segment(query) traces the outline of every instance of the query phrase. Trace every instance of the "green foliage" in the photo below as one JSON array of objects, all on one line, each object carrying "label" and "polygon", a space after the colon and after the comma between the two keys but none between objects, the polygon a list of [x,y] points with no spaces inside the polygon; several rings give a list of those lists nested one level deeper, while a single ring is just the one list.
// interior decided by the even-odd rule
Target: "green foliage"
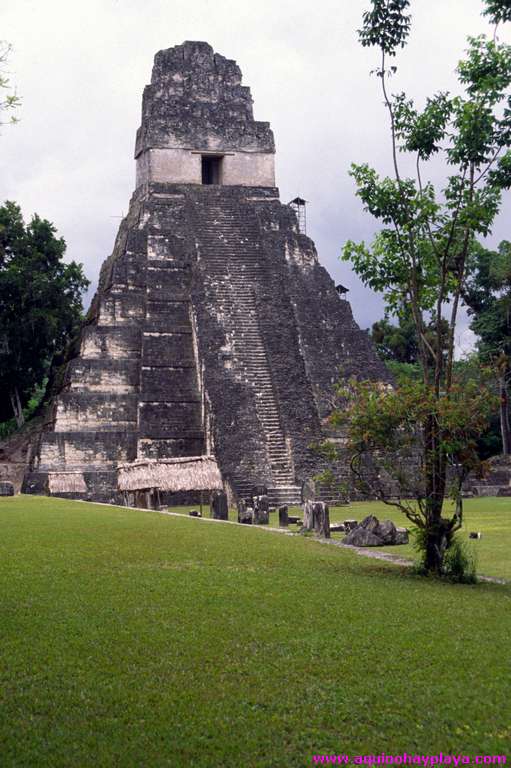
[{"label": "green foliage", "polygon": [[[462,482],[469,473],[481,465],[477,449],[477,438],[485,428],[495,404],[495,399],[479,382],[469,381],[453,385],[449,398],[437,398],[433,389],[420,381],[403,380],[397,387],[382,387],[381,383],[351,379],[347,384],[340,385],[337,392],[339,400],[330,420],[334,426],[347,428],[348,435],[345,447],[350,455],[359,491],[385,500],[389,497],[386,488],[390,481],[398,486],[398,505],[417,526],[427,529],[434,516],[428,491],[430,463],[433,459],[430,446],[424,443],[423,425],[431,420],[435,425],[438,452],[443,463],[452,468],[458,480],[451,488],[452,499],[457,500]],[[371,472],[364,471],[366,459],[370,460]]]},{"label": "green foliage", "polygon": [[449,580],[455,583],[473,584],[477,583],[476,565],[477,566],[475,554],[467,542],[462,541],[458,534],[454,539],[446,553],[443,566],[444,574]]},{"label": "green foliage", "polygon": [[[25,421],[29,420],[36,414],[39,407],[43,400],[46,389],[47,379],[45,378],[41,384],[35,388],[26,405],[23,409],[23,416]],[[13,418],[0,423],[0,441],[15,433],[18,429],[18,425],[15,418]]]},{"label": "green foliage", "polygon": [[467,382],[476,382],[490,392],[492,397],[493,407],[488,415],[488,427],[484,428],[476,439],[477,453],[482,463],[489,458],[502,452],[502,447],[498,403],[498,391],[494,369],[483,360],[478,352],[476,351],[454,362],[454,377],[461,387]]},{"label": "green foliage", "polygon": [[[440,195],[432,185],[419,178],[382,178],[366,164],[353,164],[351,172],[357,186],[357,193],[367,211],[384,225],[370,248],[364,244],[346,243],[342,257],[352,263],[357,273],[368,286],[383,293],[390,311],[397,313],[404,304],[413,301],[421,312],[435,309],[439,285],[443,286],[442,300],[452,295],[457,286],[457,265],[462,263],[475,235],[486,236],[500,207],[502,191],[511,186],[511,156],[508,149],[511,135],[510,97],[505,95],[511,81],[511,47],[488,40],[482,36],[470,39],[467,59],[458,65],[459,81],[466,87],[467,98],[451,97],[444,91],[427,100],[422,112],[403,93],[388,99],[393,132],[400,151],[416,154],[418,164],[441,152],[448,168],[453,168]],[[508,106],[502,117],[496,108],[506,96]]]},{"label": "green foliage", "polygon": [[510,70],[511,66],[511,49],[507,46],[501,47],[494,41],[488,39],[483,35],[475,37],[469,37],[469,46],[467,59],[459,62],[458,71],[460,82],[466,86],[467,92],[472,97],[480,96],[489,105],[500,102],[511,82]]},{"label": "green foliage", "polygon": [[401,363],[407,363],[412,364],[416,362],[418,357],[418,348],[413,321],[410,317],[399,317],[399,325],[392,325],[387,318],[374,323],[371,330],[371,337],[373,342],[380,357],[385,360],[394,360]]},{"label": "green foliage", "polygon": [[403,384],[410,380],[417,382],[422,380],[422,373],[420,367],[417,363],[404,363],[393,360],[386,360],[385,363],[386,367],[390,372],[398,385]]},{"label": "green foliage", "polygon": [[[398,325],[391,323],[387,317],[374,323],[371,330],[371,338],[380,357],[385,361],[394,361],[398,363],[416,365],[419,361],[419,348],[414,321],[408,310],[402,309],[398,316]],[[425,336],[432,348],[435,348],[438,341],[436,323],[432,320],[425,329]],[[441,338],[440,342],[444,350],[447,346],[448,332],[448,323],[444,320],[441,324]]]},{"label": "green foliage", "polygon": [[469,309],[469,313],[473,318],[470,327],[479,338],[478,349],[482,358],[487,363],[491,363],[501,352],[511,356],[511,242],[503,241],[496,252],[477,244],[471,251],[463,297]]},{"label": "green foliage", "polygon": [[[491,402],[493,407],[487,416],[488,424],[476,438],[477,453],[481,462],[502,452],[502,446],[497,397],[497,390],[494,368],[476,352],[454,362],[454,377],[460,387],[477,385],[482,387],[491,394]],[[419,362],[401,362],[408,350],[414,350],[414,335],[408,332],[412,328],[406,324],[406,337],[402,338],[401,321],[399,326],[392,325],[386,320],[373,324],[372,339],[378,352],[397,385],[401,386],[411,382],[419,382],[423,379]],[[411,342],[409,348],[405,345],[409,338]]]},{"label": "green foliage", "polygon": [[500,412],[501,452],[511,453],[511,439],[509,389],[509,383],[511,379],[511,243],[503,240],[497,251],[491,251],[479,245],[471,250],[468,266],[468,272],[463,295],[472,317],[471,328],[478,337],[478,350],[481,361],[492,370],[494,380],[498,385],[501,399]]},{"label": "green foliage", "polygon": [[[459,584],[477,584],[477,560],[475,551],[458,533],[452,539],[443,559],[441,575],[451,582]],[[427,575],[428,571],[425,561],[425,553],[427,549],[427,531],[423,528],[415,528],[412,532],[414,539],[414,548],[419,556],[413,571],[421,575]]]},{"label": "green foliage", "polygon": [[[18,108],[21,102],[15,91],[11,90],[10,82],[5,71],[5,67],[9,58],[12,48],[9,44],[4,41],[0,41],[0,125],[2,125],[1,117],[3,113],[14,111]],[[11,115],[8,122],[15,123],[19,120],[15,115]]]},{"label": "green foliage", "polygon": [[410,31],[411,21],[411,16],[405,13],[410,4],[409,0],[373,0],[372,10],[363,14],[363,26],[359,33],[360,42],[364,46],[376,46],[380,48],[387,54],[391,56],[395,55],[396,48],[405,46]]},{"label": "green foliage", "polygon": [[[364,461],[388,474],[398,485],[399,504],[414,522],[426,529],[428,569],[441,573],[443,556],[462,517],[461,485],[469,470],[478,465],[476,438],[489,419],[488,405],[492,400],[486,388],[475,380],[460,387],[454,379],[455,330],[472,254],[477,248],[477,238],[487,236],[501,207],[502,195],[511,185],[511,46],[480,36],[469,38],[466,56],[458,65],[459,96],[440,91],[426,100],[422,109],[403,93],[392,95],[388,89],[388,78],[397,68],[386,69],[385,58],[407,42],[411,19],[405,13],[408,3],[371,2],[372,11],[366,12],[360,42],[380,48],[379,76],[391,134],[393,177],[382,177],[368,164],[353,164],[351,170],[363,208],[377,220],[381,228],[371,244],[347,242],[341,258],[348,260],[365,285],[383,294],[387,314],[402,317],[404,307],[412,320],[417,362],[422,374],[422,383],[402,379],[396,395],[369,383],[351,385],[351,404],[341,406],[354,420],[348,427],[353,466],[362,489],[374,494],[375,484],[364,479]],[[428,161],[435,159],[435,176],[443,162],[444,180],[438,189],[427,177]],[[456,513],[449,521],[442,518],[443,499],[450,492],[456,500]],[[405,176],[400,169],[400,154],[413,155],[416,176]],[[411,463],[413,437],[419,447],[415,477],[405,469]],[[387,352],[399,349],[388,326],[379,328],[383,342],[393,342]],[[507,19],[503,3],[485,7],[490,16]],[[397,362],[411,364],[412,343]],[[419,514],[402,500],[409,494],[418,504]],[[375,483],[379,498],[390,498],[382,483]],[[449,491],[448,473],[454,473],[455,481]]]},{"label": "green foliage", "polygon": [[425,108],[420,114],[415,107],[412,100],[406,98],[406,94],[402,93],[395,96],[395,103],[394,113],[396,137],[402,141],[401,150],[416,153],[421,160],[427,160],[441,149],[440,144],[444,137],[446,126],[451,115],[453,107],[447,93],[440,93],[432,98],[427,98]]},{"label": "green foliage", "polygon": [[6,202],[0,209],[0,354],[2,363],[0,367],[0,421],[12,415],[10,402],[13,391],[19,394],[21,408],[25,408],[37,387],[41,385],[50,368],[53,357],[62,352],[69,339],[75,332],[81,320],[81,294],[88,284],[81,266],[75,262],[64,263],[63,259],[66,247],[63,239],[56,237],[55,226],[35,214],[29,224],[25,224],[19,206],[12,202]]},{"label": "green foliage", "polygon": [[485,9],[483,13],[495,24],[507,21],[511,21],[511,0],[484,0]]}]

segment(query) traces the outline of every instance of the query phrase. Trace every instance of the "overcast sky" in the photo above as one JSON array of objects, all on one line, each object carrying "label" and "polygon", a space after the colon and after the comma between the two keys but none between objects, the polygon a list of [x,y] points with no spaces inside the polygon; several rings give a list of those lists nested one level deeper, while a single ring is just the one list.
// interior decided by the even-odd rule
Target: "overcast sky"
[{"label": "overcast sky", "polygon": [[[308,234],[315,240],[321,261],[335,279],[348,286],[355,317],[363,328],[382,316],[381,300],[362,286],[338,256],[346,239],[371,239],[375,222],[361,208],[348,173],[350,162],[368,161],[382,172],[390,171],[390,151],[386,116],[376,78],[368,75],[376,65],[375,51],[359,47],[356,31],[369,0],[146,0],[4,0],[0,13],[0,37],[14,45],[9,67],[11,78],[23,100],[20,125],[3,127],[0,139],[0,200],[17,200],[27,219],[34,211],[53,222],[68,243],[67,257],[82,262],[95,288],[100,265],[112,249],[116,231],[134,188],[133,142],[140,119],[142,89],[149,81],[155,51],[191,40],[207,40],[216,51],[239,62],[245,85],[251,86],[256,119],[271,121],[277,147],[277,182],[284,203],[298,194],[308,199]],[[454,69],[464,49],[467,35],[487,31],[480,0],[412,0],[413,29],[409,44],[396,62],[400,68],[392,87],[422,100],[435,91],[456,88]],[[507,200],[490,243],[511,237],[507,222],[511,209]],[[461,346],[469,344],[467,335],[460,340]]]}]

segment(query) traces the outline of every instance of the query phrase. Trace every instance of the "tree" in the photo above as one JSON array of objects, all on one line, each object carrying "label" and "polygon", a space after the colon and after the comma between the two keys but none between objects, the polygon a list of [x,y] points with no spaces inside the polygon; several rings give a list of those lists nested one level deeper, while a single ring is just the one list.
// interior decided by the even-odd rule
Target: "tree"
[{"label": "tree", "polygon": [[509,384],[511,377],[511,242],[503,241],[495,252],[479,246],[475,247],[470,255],[463,297],[473,318],[470,327],[479,338],[477,346],[481,360],[493,368],[499,389],[500,411],[500,425],[503,455],[511,455],[511,432],[510,423]]},{"label": "tree", "polygon": [[[399,366],[393,365],[388,366],[392,372],[401,368],[407,369],[411,365],[415,366],[419,361],[419,347],[416,335],[414,321],[410,312],[403,308],[398,312],[398,324],[392,324],[387,317],[374,323],[371,332],[371,337],[381,359],[388,363],[399,364]],[[427,323],[424,332],[430,346],[434,348],[437,342],[436,323]],[[444,319],[441,325],[441,343],[444,355],[446,351],[446,343],[448,335],[448,324]]]},{"label": "tree", "polygon": [[19,427],[24,422],[23,409],[35,387],[41,384],[49,370],[54,356],[61,352],[81,321],[81,295],[88,284],[80,264],[63,262],[66,245],[63,239],[56,237],[56,229],[51,223],[35,215],[27,226],[24,221],[19,206],[12,202],[6,202],[0,210],[0,420],[8,419],[11,409]]},{"label": "tree", "polygon": [[371,337],[378,353],[381,358],[386,361],[394,361],[399,363],[412,364],[416,363],[418,358],[418,347],[413,319],[409,314],[399,316],[397,325],[391,323],[387,317],[374,323],[371,330]]},{"label": "tree", "polygon": [[[456,70],[463,95],[436,92],[420,110],[405,93],[390,94],[389,79],[398,69],[391,63],[399,49],[406,45],[411,26],[410,0],[372,0],[371,9],[364,14],[359,37],[362,45],[379,49],[378,75],[389,122],[393,177],[382,178],[367,164],[352,165],[351,172],[364,207],[382,226],[371,246],[347,242],[343,254],[366,285],[383,294],[388,312],[396,314],[405,305],[413,317],[422,380],[413,392],[402,392],[411,410],[400,409],[394,390],[351,388],[353,418],[365,406],[374,417],[366,421],[362,430],[350,427],[354,462],[369,454],[377,471],[382,454],[400,445],[400,435],[413,432],[418,435],[420,484],[403,479],[404,467],[385,461],[398,486],[398,500],[391,501],[382,484],[372,484],[381,499],[398,505],[422,530],[426,570],[441,573],[444,555],[462,521],[461,485],[476,460],[473,436],[485,415],[486,399],[457,386],[454,376],[455,329],[470,256],[476,246],[476,238],[488,235],[501,204],[503,191],[511,187],[511,47],[483,35],[469,38],[466,55]],[[509,20],[509,0],[485,0],[485,13],[495,26]],[[444,186],[439,192],[427,177],[430,160],[447,171]],[[401,167],[401,154],[413,157],[415,177],[405,177]],[[455,513],[446,519],[442,515],[447,494],[456,499]],[[413,489],[415,500],[414,508],[400,499]],[[388,416],[385,430],[374,404]],[[433,328],[437,342],[432,345],[427,328]],[[401,415],[397,422],[391,406]],[[446,321],[447,339],[442,341]]]},{"label": "tree", "polygon": [[[0,125],[3,124],[1,119],[2,113],[10,112],[14,110],[20,105],[21,101],[14,90],[12,91],[5,67],[9,58],[12,48],[9,44],[4,41],[0,41]],[[16,116],[11,114],[9,122],[13,123],[17,122]]]}]

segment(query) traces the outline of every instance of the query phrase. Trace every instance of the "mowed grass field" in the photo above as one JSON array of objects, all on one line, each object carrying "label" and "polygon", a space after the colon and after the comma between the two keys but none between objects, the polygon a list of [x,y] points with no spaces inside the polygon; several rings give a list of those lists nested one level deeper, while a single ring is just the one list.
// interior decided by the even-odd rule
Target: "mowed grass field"
[{"label": "mowed grass field", "polygon": [[[464,500],[464,513],[463,526],[458,535],[467,542],[476,559],[478,573],[489,576],[511,580],[511,498],[484,497]],[[378,502],[354,502],[350,505],[330,508],[330,522],[354,519],[359,522],[369,514],[375,515],[379,520],[390,519],[398,526],[406,527],[410,530],[413,526],[401,512],[394,507]],[[413,534],[408,545],[377,547],[372,549],[412,560],[417,560],[417,553],[413,546]],[[481,540],[469,540],[469,531],[479,531],[483,534]],[[269,526],[278,527],[278,513],[271,513]],[[171,510],[186,515],[193,507],[175,507]],[[301,508],[290,509],[290,514],[303,516]],[[230,510],[230,520],[237,520],[237,511]],[[333,534],[334,539],[343,540],[344,534]],[[208,508],[205,504],[203,512],[206,517],[209,513]],[[445,508],[445,515],[449,514],[449,504]],[[296,526],[290,526],[290,531],[297,531]]]},{"label": "mowed grass field", "polygon": [[0,500],[1,676],[0,765],[55,768],[118,767],[127,768],[189,767],[299,768],[312,765],[313,753],[416,753],[508,754],[511,741],[511,585],[456,586],[413,576],[404,568],[357,556],[348,550],[260,530],[146,512],[45,498],[21,497]]}]

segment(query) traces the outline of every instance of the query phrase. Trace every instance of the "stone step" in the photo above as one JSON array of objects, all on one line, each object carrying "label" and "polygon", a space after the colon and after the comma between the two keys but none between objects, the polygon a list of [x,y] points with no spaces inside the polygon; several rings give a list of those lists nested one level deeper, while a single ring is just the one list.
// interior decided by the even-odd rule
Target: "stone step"
[{"label": "stone step", "polygon": [[[269,461],[275,486],[283,489],[278,491],[279,498],[294,500],[300,489],[294,485],[294,475],[280,421],[279,410],[275,396],[267,354],[258,319],[258,301],[254,289],[264,282],[265,272],[261,267],[261,257],[265,251],[254,244],[260,233],[258,224],[240,208],[237,201],[218,201],[208,196],[196,209],[199,220],[199,241],[201,260],[208,265],[209,279],[207,288],[209,296],[226,311],[227,316],[224,327],[231,333],[235,367],[244,372],[243,379],[254,388],[257,416],[263,428]],[[234,484],[238,493],[251,491],[253,484],[241,478],[234,478]]]},{"label": "stone step", "polygon": [[301,489],[297,486],[296,489],[285,491],[279,488],[274,488],[268,489],[269,505],[276,507],[285,504],[291,506],[297,506],[301,504]]}]

